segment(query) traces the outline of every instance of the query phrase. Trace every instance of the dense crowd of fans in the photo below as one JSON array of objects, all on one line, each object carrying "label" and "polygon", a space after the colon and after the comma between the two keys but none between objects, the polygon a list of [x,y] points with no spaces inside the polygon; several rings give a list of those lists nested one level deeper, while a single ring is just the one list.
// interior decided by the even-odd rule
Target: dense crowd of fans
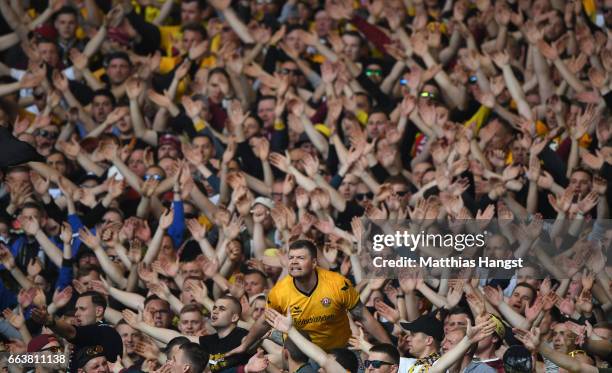
[{"label": "dense crowd of fans", "polygon": [[[3,371],[22,372],[315,372],[609,372],[612,361],[612,282],[609,211],[612,153],[612,3],[608,0],[284,0],[0,0],[0,156],[3,167],[0,188],[0,335]],[[524,258],[524,265],[510,273],[463,271],[460,277],[433,269],[398,270],[393,278],[377,278],[367,270],[368,234],[390,222],[410,220],[409,231],[453,233],[488,231],[486,249],[471,254],[501,259]],[[26,364],[29,355],[67,355],[69,364]],[[385,256],[404,256],[402,248],[388,247]]]}]

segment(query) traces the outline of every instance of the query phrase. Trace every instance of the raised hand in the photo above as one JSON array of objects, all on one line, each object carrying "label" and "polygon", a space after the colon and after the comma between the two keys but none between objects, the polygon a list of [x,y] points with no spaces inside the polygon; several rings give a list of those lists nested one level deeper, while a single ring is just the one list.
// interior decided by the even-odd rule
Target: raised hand
[{"label": "raised hand", "polygon": [[92,249],[95,249],[100,248],[101,243],[99,230],[97,230],[95,235],[88,229],[85,227],[79,231],[79,236],[82,242],[87,246]]},{"label": "raised hand", "polygon": [[500,287],[494,288],[490,286],[486,286],[483,290],[488,301],[493,305],[497,307],[503,302],[503,293]]},{"label": "raised hand", "polygon": [[271,308],[267,308],[265,312],[266,323],[267,322],[275,329],[279,331],[284,333],[288,333],[292,326],[292,319],[290,315],[284,316],[277,311]]},{"label": "raised hand", "polygon": [[172,209],[166,209],[162,214],[159,219],[159,227],[164,230],[167,230],[172,224],[174,217],[174,210]]},{"label": "raised hand", "polygon": [[70,301],[72,297],[73,293],[73,288],[70,286],[68,286],[61,290],[57,289],[56,289],[53,295],[52,301],[55,305],[58,308],[62,308],[67,305]]}]

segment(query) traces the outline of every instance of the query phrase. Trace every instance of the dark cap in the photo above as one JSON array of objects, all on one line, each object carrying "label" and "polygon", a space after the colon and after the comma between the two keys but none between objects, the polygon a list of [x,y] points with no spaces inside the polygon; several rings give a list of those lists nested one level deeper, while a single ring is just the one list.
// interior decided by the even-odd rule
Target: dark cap
[{"label": "dark cap", "polygon": [[75,361],[76,361],[77,368],[82,368],[91,360],[98,357],[105,356],[104,349],[103,345],[95,345],[93,346],[87,346],[82,348],[77,352]]},{"label": "dark cap", "polygon": [[76,260],[77,262],[82,258],[86,256],[96,256],[93,250],[83,244],[82,244],[80,249],[79,249],[77,254],[76,256]]},{"label": "dark cap", "polygon": [[434,316],[434,314],[429,314],[421,316],[412,322],[401,322],[400,324],[402,328],[413,333],[421,332],[432,337],[440,343],[444,338],[443,323]]},{"label": "dark cap", "polygon": [[299,137],[296,143],[295,142],[295,147],[300,147],[302,144],[311,142],[310,138],[309,137],[306,133],[307,132],[303,132]]},{"label": "dark cap", "polygon": [[510,346],[504,353],[503,358],[504,369],[506,373],[514,373],[533,372],[533,366],[532,355],[530,351],[521,345]]},{"label": "dark cap", "polygon": [[38,352],[46,345],[54,341],[57,342],[57,340],[55,336],[48,334],[41,334],[31,339],[27,346],[27,351],[30,352]]},{"label": "dark cap", "polygon": [[174,147],[177,151],[181,149],[181,144],[179,139],[175,136],[171,134],[164,134],[162,135],[161,135],[158,142],[158,146],[166,145],[170,145]]}]

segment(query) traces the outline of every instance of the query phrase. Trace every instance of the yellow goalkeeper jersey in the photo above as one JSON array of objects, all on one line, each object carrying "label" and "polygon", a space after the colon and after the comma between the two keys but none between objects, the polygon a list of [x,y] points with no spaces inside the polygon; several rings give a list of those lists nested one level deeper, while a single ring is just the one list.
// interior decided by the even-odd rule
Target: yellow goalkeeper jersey
[{"label": "yellow goalkeeper jersey", "polygon": [[327,351],[337,348],[345,347],[351,334],[347,312],[357,305],[359,301],[359,295],[349,280],[340,274],[316,267],[317,283],[314,289],[309,295],[298,290],[291,276],[286,276],[273,287],[268,296],[268,306],[286,316],[289,309],[294,324],[298,330],[306,332],[315,344]]}]

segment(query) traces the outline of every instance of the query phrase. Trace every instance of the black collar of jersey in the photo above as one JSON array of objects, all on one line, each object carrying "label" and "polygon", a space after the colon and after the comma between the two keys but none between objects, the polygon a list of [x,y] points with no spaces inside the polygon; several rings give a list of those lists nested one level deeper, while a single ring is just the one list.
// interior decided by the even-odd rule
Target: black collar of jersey
[{"label": "black collar of jersey", "polygon": [[314,271],[315,271],[316,281],[315,285],[311,291],[307,293],[302,291],[297,285],[296,283],[296,279],[294,277],[293,280],[293,284],[297,291],[308,297],[310,297],[314,292],[317,289],[319,281],[318,276],[318,268],[315,268]]}]

